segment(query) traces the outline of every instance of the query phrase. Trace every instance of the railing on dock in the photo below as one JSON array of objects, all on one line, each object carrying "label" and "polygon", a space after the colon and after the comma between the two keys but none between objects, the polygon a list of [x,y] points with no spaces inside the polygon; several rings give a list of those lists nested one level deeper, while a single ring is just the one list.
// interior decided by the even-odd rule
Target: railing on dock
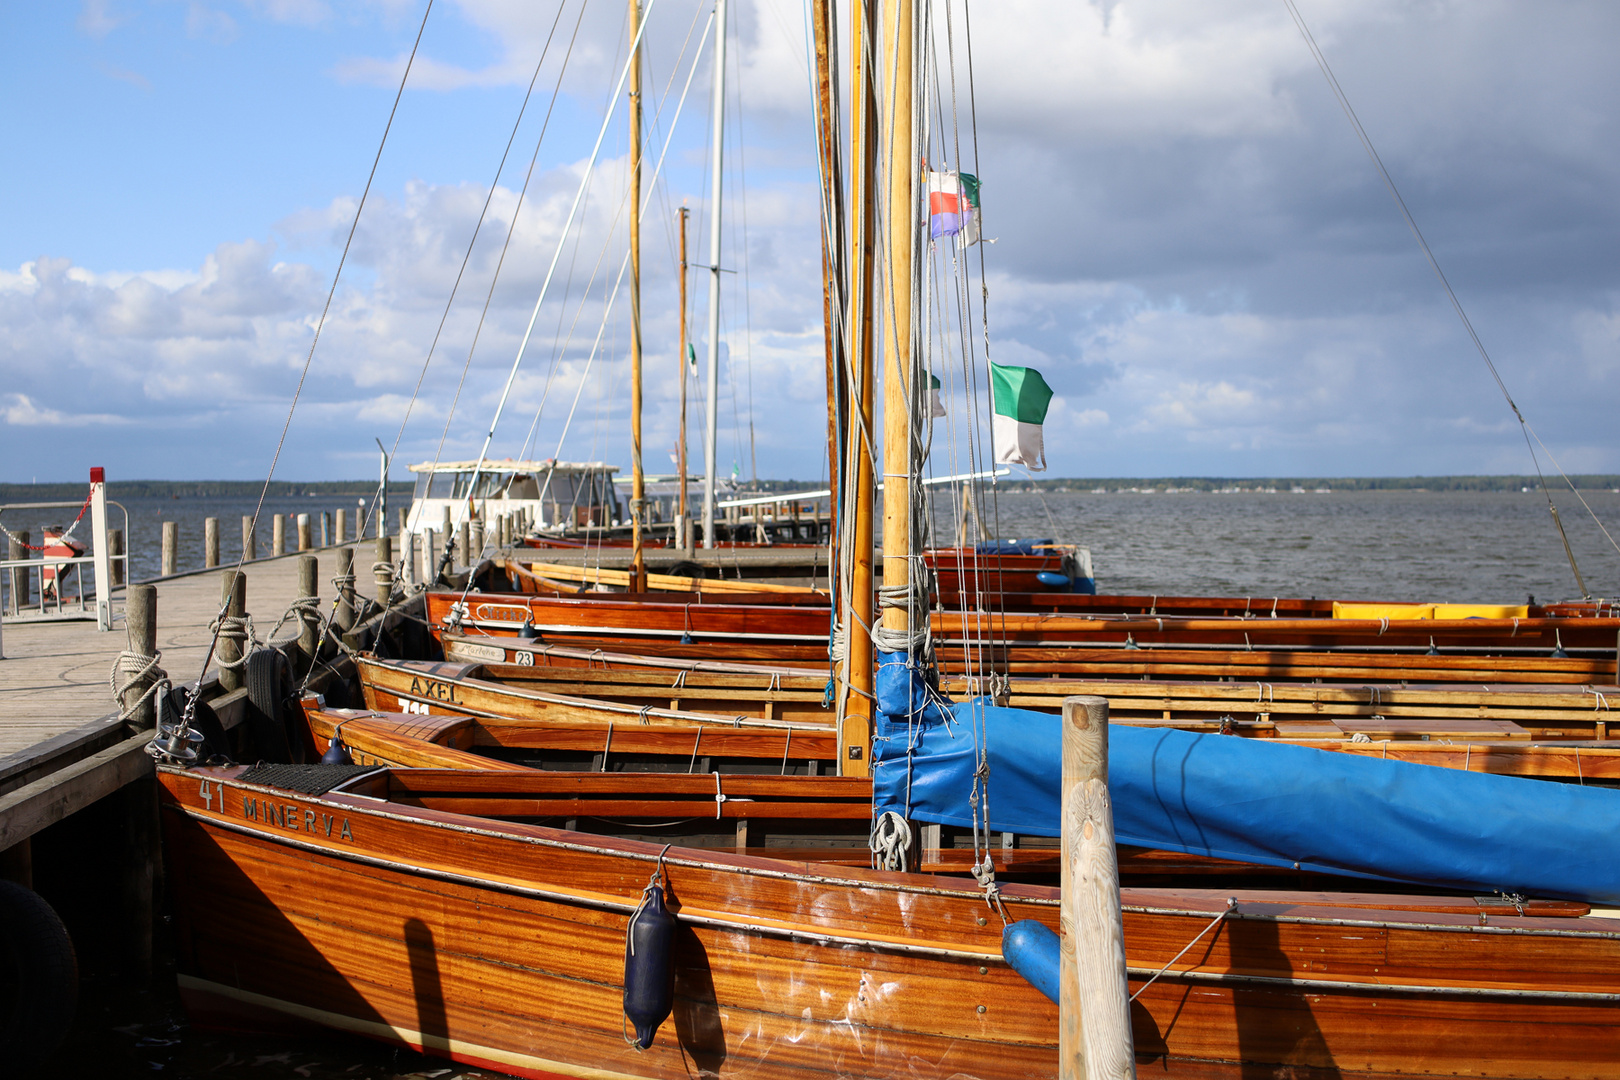
[{"label": "railing on dock", "polygon": [[[9,511],[34,510],[79,510],[79,514],[59,538],[41,538],[44,542],[36,546],[31,543],[31,533],[6,534],[14,557],[0,559],[0,570],[6,586],[5,604],[0,604],[0,618],[21,621],[95,619],[103,632],[114,629],[113,592],[128,579],[128,553],[110,542],[108,507],[122,514],[123,528],[117,536],[128,536],[128,509],[106,498],[103,469],[92,468],[88,496],[83,502],[73,501],[0,504],[0,519]],[[52,540],[63,547],[86,515],[90,518],[87,555],[52,554]],[[94,567],[94,589],[87,592],[83,572],[73,573],[78,566]],[[69,576],[73,579],[72,597],[66,595]],[[37,604],[34,578],[38,571]],[[3,654],[3,638],[0,638],[0,658]]]}]

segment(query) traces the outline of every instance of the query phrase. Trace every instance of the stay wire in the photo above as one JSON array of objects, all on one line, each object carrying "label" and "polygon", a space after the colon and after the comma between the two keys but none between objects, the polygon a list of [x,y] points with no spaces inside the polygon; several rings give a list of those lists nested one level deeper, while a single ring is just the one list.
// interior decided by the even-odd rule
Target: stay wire
[{"label": "stay wire", "polygon": [[[1545,445],[1533,431],[1508,389],[1494,362],[1414,218],[1317,42],[1293,0],[1283,0],[1284,4],[1367,155],[1371,160],[1463,326],[1512,412],[1518,420],[1542,490],[1583,598],[1590,598],[1552,498],[1534,444]],[[1549,459],[1619,554],[1620,547],[1549,452]]]},{"label": "stay wire", "polygon": [[[255,530],[306,381],[332,302],[378,168],[433,5],[433,0],[428,0],[372,165],[354,216],[305,360],[249,527]],[[214,658],[229,608],[229,596],[221,604],[208,649],[201,666],[201,672],[205,673]],[[190,726],[202,689],[202,680],[199,676],[195,690],[188,696],[181,723],[182,731]],[[240,575],[249,554],[244,548],[233,573]]]}]

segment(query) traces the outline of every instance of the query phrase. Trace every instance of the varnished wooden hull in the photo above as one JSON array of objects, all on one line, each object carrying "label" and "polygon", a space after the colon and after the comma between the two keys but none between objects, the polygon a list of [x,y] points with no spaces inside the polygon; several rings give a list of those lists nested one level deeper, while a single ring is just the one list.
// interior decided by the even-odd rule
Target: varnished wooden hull
[{"label": "varnished wooden hull", "polygon": [[[333,793],[319,799],[241,783],[227,770],[161,771],[182,989],[194,1005],[298,1017],[529,1076],[646,1077],[1055,1077],[1056,1009],[999,960],[1000,921],[970,881],[673,849],[667,874],[681,921],[674,1015],[644,1054],[621,1038],[622,931],[660,852],[656,845],[493,821]],[[1248,896],[1131,1006],[1143,1076],[1341,1076],[1620,1077],[1614,1047],[1620,1037],[1620,924],[1609,920],[1525,918],[1309,905],[1296,898]],[[1128,889],[1122,898],[1133,990],[1180,951],[1227,906],[1223,895]],[[1007,886],[1008,915],[1056,924],[1055,889]]]}]

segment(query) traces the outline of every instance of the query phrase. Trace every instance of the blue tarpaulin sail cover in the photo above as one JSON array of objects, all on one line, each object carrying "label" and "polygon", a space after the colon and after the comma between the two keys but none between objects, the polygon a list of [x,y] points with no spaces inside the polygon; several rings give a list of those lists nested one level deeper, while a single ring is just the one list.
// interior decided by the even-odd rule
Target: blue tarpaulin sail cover
[{"label": "blue tarpaulin sail cover", "polygon": [[[1111,725],[1108,768],[1116,837],[1121,844],[1484,893],[1502,892],[1620,904],[1620,791],[1468,772],[1227,736]],[[970,798],[981,743],[987,750],[986,794],[990,829],[1040,836],[1059,836],[1061,717],[975,702],[950,703],[926,693],[900,654],[886,653],[879,671],[880,714],[874,747],[874,812],[890,810],[916,820],[971,828]]]}]

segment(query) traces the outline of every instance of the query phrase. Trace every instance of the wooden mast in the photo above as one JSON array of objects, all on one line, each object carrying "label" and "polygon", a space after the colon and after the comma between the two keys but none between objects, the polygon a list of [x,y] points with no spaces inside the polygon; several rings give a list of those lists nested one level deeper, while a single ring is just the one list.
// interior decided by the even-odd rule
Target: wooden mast
[{"label": "wooden mast", "polygon": [[632,51],[629,78],[630,210],[629,219],[631,341],[632,531],[632,558],[630,592],[645,592],[645,567],[642,528],[645,504],[645,486],[642,445],[642,357],[640,268],[641,153],[642,133],[640,39],[641,0],[629,0],[629,33]]},{"label": "wooden mast", "polygon": [[677,448],[677,466],[679,475],[677,519],[681,528],[681,535],[676,537],[677,546],[686,546],[688,522],[687,407],[688,347],[687,314],[687,279],[688,269],[687,236],[688,208],[683,206],[678,210],[679,230],[679,433]]},{"label": "wooden mast", "polygon": [[875,450],[869,438],[874,422],[873,336],[872,332],[875,217],[876,112],[872,66],[873,42],[872,0],[856,0],[851,6],[850,188],[851,234],[848,271],[850,284],[848,345],[853,368],[850,437],[846,442],[844,477],[854,485],[855,507],[848,535],[852,573],[841,621],[847,632],[845,676],[852,690],[841,721],[841,771],[848,775],[868,775],[875,679],[874,652],[869,631],[874,619],[873,551],[874,491],[873,463]]},{"label": "wooden mast", "polygon": [[[890,587],[907,583],[914,538],[910,535],[911,397],[905,382],[912,370],[912,284],[915,208],[913,188],[917,167],[913,157],[913,0],[897,0],[882,5],[884,41],[888,60],[879,74],[886,92],[883,157],[886,184],[884,214],[887,231],[886,270],[879,296],[884,316],[884,413],[883,584]],[[902,633],[909,629],[909,612],[905,607],[887,607],[881,612],[883,628]]]},{"label": "wooden mast", "polygon": [[[824,320],[824,353],[827,389],[829,487],[834,493],[840,491],[842,428],[848,424],[840,409],[847,397],[838,329],[843,310],[839,246],[843,221],[840,198],[841,180],[837,149],[838,109],[833,97],[832,5],[830,0],[812,0],[812,23],[817,80],[818,144],[821,166],[822,198],[821,230],[823,248]],[[839,521],[837,498],[830,500],[829,531],[836,538]]]}]

